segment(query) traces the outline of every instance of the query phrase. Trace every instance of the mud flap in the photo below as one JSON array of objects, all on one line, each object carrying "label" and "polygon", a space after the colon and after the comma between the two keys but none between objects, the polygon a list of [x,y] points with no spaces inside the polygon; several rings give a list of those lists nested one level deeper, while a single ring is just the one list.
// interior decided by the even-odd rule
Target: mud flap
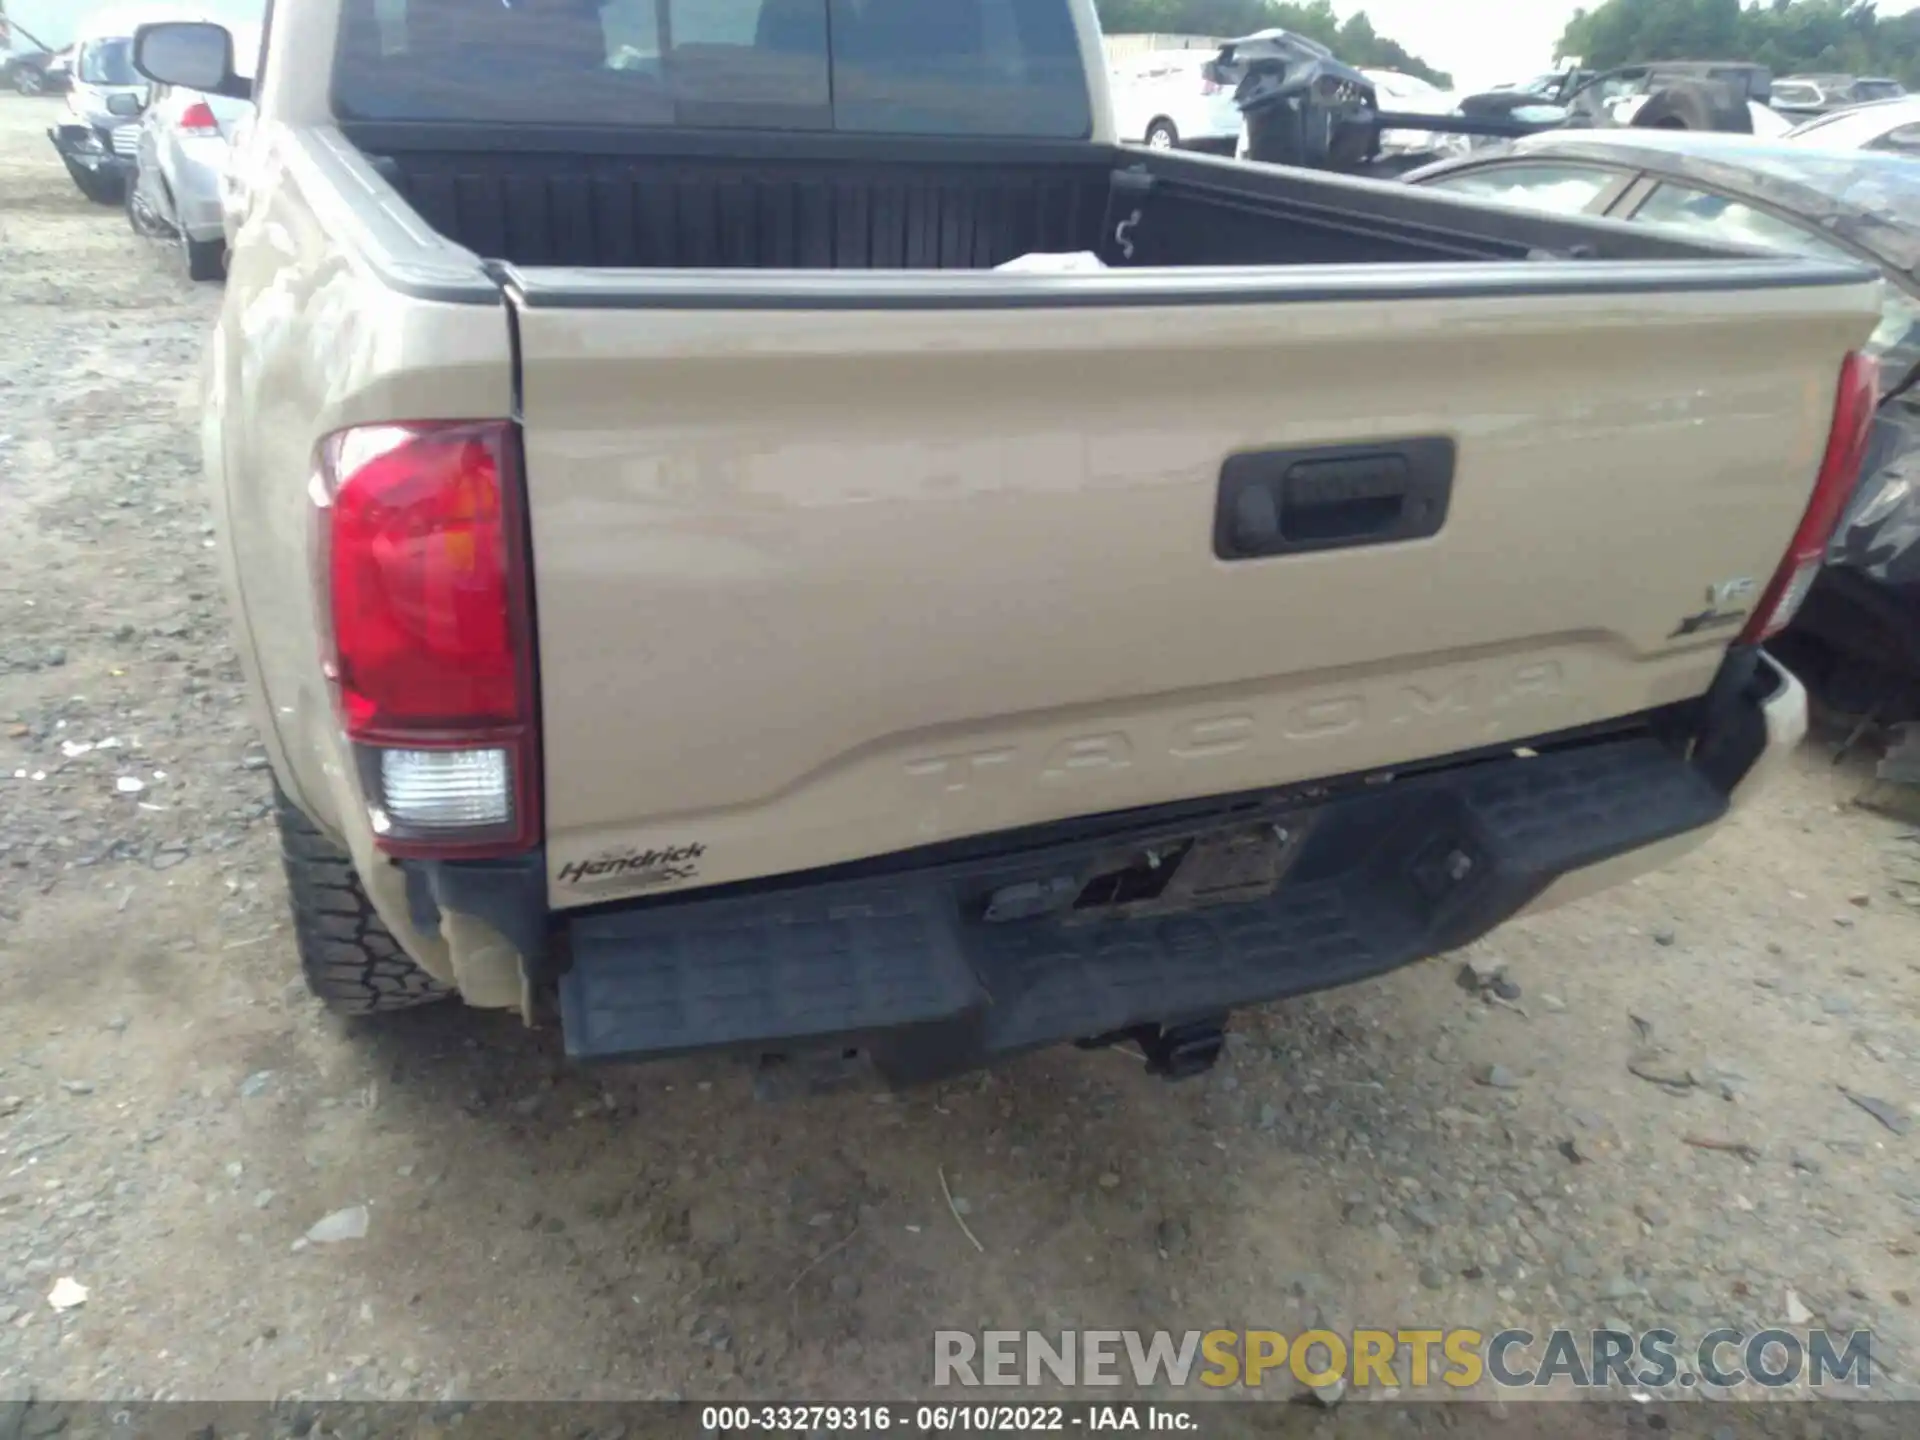
[{"label": "mud flap", "polygon": [[531,988],[519,951],[488,923],[473,916],[454,911],[441,912],[441,933],[445,937],[457,987],[465,1003],[480,1008],[518,1010],[532,1024]]}]

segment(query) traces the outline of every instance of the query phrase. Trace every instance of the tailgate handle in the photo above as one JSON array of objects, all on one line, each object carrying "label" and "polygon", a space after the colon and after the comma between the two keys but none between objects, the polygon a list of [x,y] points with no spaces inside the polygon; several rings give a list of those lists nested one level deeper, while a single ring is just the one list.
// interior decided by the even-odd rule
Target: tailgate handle
[{"label": "tailgate handle", "polygon": [[1215,522],[1215,550],[1220,559],[1232,560],[1399,542],[1433,536],[1445,524],[1456,452],[1450,438],[1426,437],[1402,441],[1304,449],[1246,452],[1230,456],[1222,468]]},{"label": "tailgate handle", "polygon": [[1354,539],[1381,534],[1399,523],[1410,500],[1405,457],[1387,454],[1296,464],[1284,477],[1279,521],[1282,532],[1301,538]]}]

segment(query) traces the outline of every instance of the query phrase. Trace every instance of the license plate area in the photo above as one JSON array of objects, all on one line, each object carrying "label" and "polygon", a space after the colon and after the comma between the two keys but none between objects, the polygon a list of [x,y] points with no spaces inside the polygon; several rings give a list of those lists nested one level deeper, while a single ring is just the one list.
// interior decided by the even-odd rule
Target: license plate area
[{"label": "license plate area", "polygon": [[1097,850],[1076,871],[1000,887],[986,898],[982,919],[990,924],[1048,916],[1067,926],[1168,916],[1214,905],[1242,903],[1270,896],[1280,885],[1297,858],[1313,816],[1308,811],[1191,834],[1169,836]]}]

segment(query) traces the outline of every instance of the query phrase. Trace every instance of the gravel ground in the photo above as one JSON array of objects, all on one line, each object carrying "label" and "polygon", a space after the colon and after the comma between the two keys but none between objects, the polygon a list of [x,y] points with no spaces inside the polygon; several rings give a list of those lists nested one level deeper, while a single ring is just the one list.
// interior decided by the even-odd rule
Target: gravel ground
[{"label": "gravel ground", "polygon": [[[837,1398],[928,1393],[934,1328],[1390,1324],[1762,1326],[1799,1316],[1874,1330],[1881,1371],[1904,1394],[1919,1375],[1920,1138],[1906,1133],[1920,1095],[1920,844],[1899,826],[1847,805],[1863,778],[1813,752],[1764,802],[1677,870],[1497,935],[1464,958],[1505,971],[1496,990],[1462,986],[1459,955],[1243,1019],[1217,1073],[1168,1087],[1116,1052],[1054,1051],[938,1091],[759,1103],[738,1065],[687,1062],[579,1073],[515,1020],[442,1007],[351,1030],[321,1012],[296,983],[265,786],[230,649],[195,470],[196,362],[219,292],[187,285],[176,256],[75,194],[41,137],[52,103],[0,103],[0,1015],[0,1398]],[[316,1221],[364,1205],[364,1238],[309,1242]],[[59,1312],[47,1298],[64,1278],[86,1288],[85,1303]],[[943,1173],[982,1248],[975,1250],[942,1199]],[[1884,1105],[1885,1124],[1840,1088]]]}]

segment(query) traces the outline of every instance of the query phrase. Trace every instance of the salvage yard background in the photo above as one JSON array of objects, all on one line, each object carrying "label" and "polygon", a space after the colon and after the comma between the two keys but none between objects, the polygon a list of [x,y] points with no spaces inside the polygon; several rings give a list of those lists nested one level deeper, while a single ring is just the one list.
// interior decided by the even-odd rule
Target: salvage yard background
[{"label": "salvage yard background", "polygon": [[[1791,777],[1684,866],[1384,980],[1243,1017],[1214,1075],[1168,1087],[1116,1052],[1054,1051],[938,1091],[759,1104],[736,1064],[688,1062],[580,1073],[513,1020],[443,1007],[350,1035],[297,985],[261,757],[249,734],[196,471],[198,355],[220,292],[180,280],[178,262],[75,193],[42,134],[54,104],[8,97],[0,116],[0,1397],[867,1397],[926,1393],[935,1328],[1463,1325],[1814,1323],[1874,1329],[1881,1373],[1920,1396],[1920,1134],[1920,845],[1910,829],[1847,805],[1866,780],[1809,749]],[[984,1252],[962,1234],[942,1194],[942,1173]],[[86,1301],[58,1311],[47,1298],[66,1279]]]}]

